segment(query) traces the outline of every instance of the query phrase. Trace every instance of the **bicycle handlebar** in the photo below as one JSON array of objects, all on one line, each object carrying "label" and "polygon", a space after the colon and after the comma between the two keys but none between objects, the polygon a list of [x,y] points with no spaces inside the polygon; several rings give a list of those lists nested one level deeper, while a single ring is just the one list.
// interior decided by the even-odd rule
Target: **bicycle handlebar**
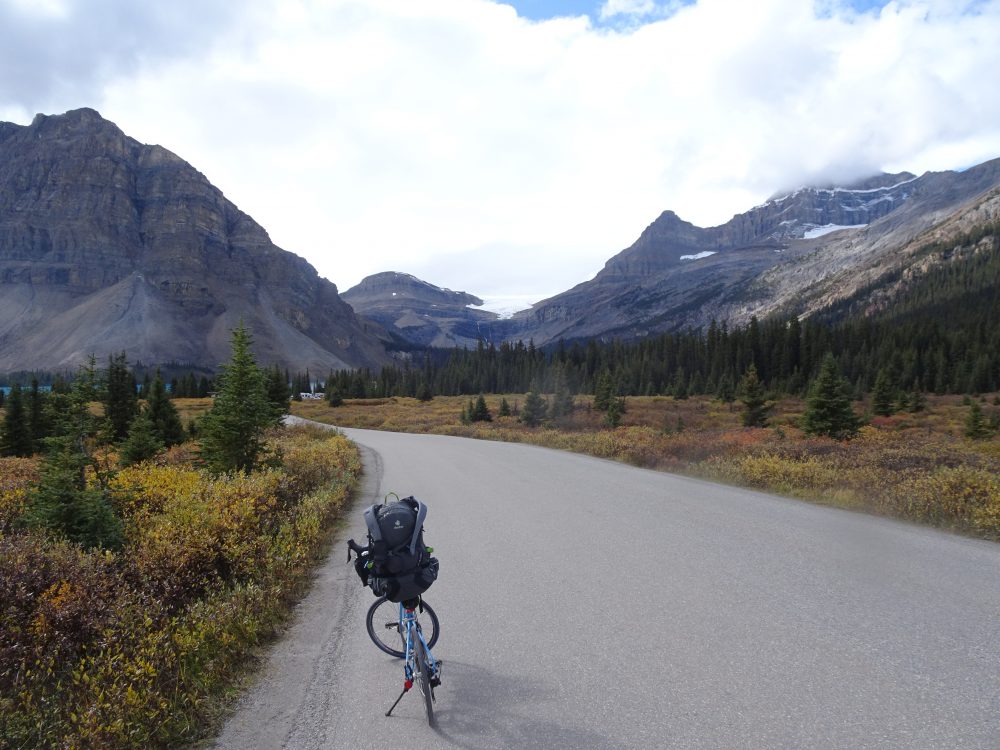
[{"label": "bicycle handlebar", "polygon": [[348,540],[349,553],[348,554],[348,561],[352,560],[350,554],[352,551],[360,557],[361,557],[363,553],[367,552],[367,547],[362,547],[356,543],[353,538]]}]

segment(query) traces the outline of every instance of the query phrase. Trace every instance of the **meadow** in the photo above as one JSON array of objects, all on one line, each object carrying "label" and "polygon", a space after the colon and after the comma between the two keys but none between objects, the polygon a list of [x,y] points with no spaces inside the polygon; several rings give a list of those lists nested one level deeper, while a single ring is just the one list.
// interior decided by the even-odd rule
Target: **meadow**
[{"label": "meadow", "polygon": [[[704,396],[678,400],[668,396],[628,397],[621,425],[614,429],[603,426],[604,413],[593,409],[590,396],[577,396],[573,413],[549,424],[529,429],[514,416],[497,417],[502,398],[516,411],[524,401],[523,394],[485,396],[493,421],[463,424],[460,419],[469,397],[437,397],[425,403],[409,398],[349,399],[335,409],[323,401],[293,402],[293,414],[342,427],[433,433],[534,444],[622,461],[637,466],[686,474],[825,504],[923,523],[1000,541],[1000,438],[972,441],[963,437],[963,424],[969,409],[961,396],[930,396],[925,411],[871,418],[854,439],[844,441],[806,436],[798,426],[805,407],[803,400],[788,398],[777,401],[767,428],[742,428],[739,404],[728,405]],[[992,395],[982,398],[984,412],[999,411]]]},{"label": "meadow", "polygon": [[[278,631],[307,581],[307,573],[321,553],[362,468],[356,447],[341,436],[319,427],[274,430],[269,437],[273,465],[250,473],[213,478],[198,467],[191,442],[160,453],[155,460],[120,470],[112,478],[111,491],[115,513],[122,519],[125,541],[120,551],[90,550],[20,526],[18,522],[40,477],[41,458],[0,458],[0,671],[0,747],[121,748],[169,748],[203,737],[250,663],[255,648]],[[190,415],[208,405],[189,403],[180,405]]]}]

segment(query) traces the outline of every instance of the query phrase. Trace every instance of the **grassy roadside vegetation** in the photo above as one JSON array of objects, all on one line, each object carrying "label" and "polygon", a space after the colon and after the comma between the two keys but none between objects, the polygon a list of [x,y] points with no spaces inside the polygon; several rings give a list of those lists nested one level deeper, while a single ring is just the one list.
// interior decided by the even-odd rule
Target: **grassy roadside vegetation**
[{"label": "grassy roadside vegetation", "polygon": [[[213,477],[197,467],[191,442],[160,452],[155,459],[117,471],[109,488],[116,515],[121,519],[124,542],[119,550],[86,549],[18,523],[42,470],[41,458],[0,458],[0,706],[0,748],[172,748],[203,737],[230,688],[250,664],[250,654],[282,625],[361,470],[357,448],[343,437],[317,428],[274,429],[266,436],[273,464],[248,473]],[[209,407],[207,399],[178,402],[183,420]],[[101,457],[113,464],[114,454]]]},{"label": "grassy roadside vegetation", "polygon": [[[925,411],[873,418],[852,441],[806,436],[798,426],[806,406],[801,399],[784,399],[776,403],[767,428],[742,428],[739,408],[703,396],[677,400],[669,396],[629,397],[619,427],[612,429],[603,426],[604,413],[594,410],[590,396],[577,396],[573,412],[553,423],[529,429],[514,416],[498,417],[502,399],[516,411],[526,402],[523,394],[485,396],[493,420],[462,425],[460,417],[470,398],[439,396],[425,403],[412,398],[349,399],[335,409],[323,401],[293,402],[292,414],[337,426],[452,435],[535,444],[618,460],[638,466],[687,474],[826,504],[924,523],[1000,541],[1000,439],[970,440],[963,437],[963,423],[970,408],[960,396],[930,396]],[[983,403],[984,410],[998,410],[992,394]]]}]

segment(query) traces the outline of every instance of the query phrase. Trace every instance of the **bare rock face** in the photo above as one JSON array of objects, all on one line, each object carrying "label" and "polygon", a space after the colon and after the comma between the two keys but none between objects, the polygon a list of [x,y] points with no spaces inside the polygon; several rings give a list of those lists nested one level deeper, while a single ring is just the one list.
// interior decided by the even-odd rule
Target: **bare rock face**
[{"label": "bare rock face", "polygon": [[612,258],[594,278],[515,315],[505,335],[542,344],[560,339],[630,338],[707,325],[712,318],[738,323],[775,312],[806,314],[857,291],[852,275],[863,270],[865,279],[877,278],[886,268],[897,267],[907,248],[935,226],[981,203],[985,195],[1000,185],[999,158],[962,172],[880,175],[854,185],[804,188],[772,199],[714,228],[699,228],[666,211],[649,226],[633,245]]},{"label": "bare rock face", "polygon": [[29,127],[0,122],[0,370],[71,368],[92,352],[100,359],[123,350],[131,361],[149,365],[169,362],[214,367],[229,358],[229,333],[242,319],[253,332],[258,361],[320,372],[334,368],[378,365],[389,360],[378,326],[362,321],[308,262],[273,245],[265,231],[189,164],[162,147],[139,144],[89,108],[54,116],[38,115]]},{"label": "bare rock face", "polygon": [[393,272],[384,272],[367,277],[341,295],[358,313],[382,325],[394,335],[412,344],[444,348],[457,347],[475,347],[480,340],[491,338],[492,325],[498,318],[498,314],[471,308],[483,304],[483,300],[471,294],[441,288],[408,274]]}]

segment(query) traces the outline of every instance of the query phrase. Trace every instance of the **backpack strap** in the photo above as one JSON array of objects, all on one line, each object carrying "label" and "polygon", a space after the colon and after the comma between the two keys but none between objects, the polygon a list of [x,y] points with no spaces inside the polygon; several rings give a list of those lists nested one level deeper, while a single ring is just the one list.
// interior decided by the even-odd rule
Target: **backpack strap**
[{"label": "backpack strap", "polygon": [[377,511],[381,506],[378,504],[374,504],[364,511],[364,517],[368,530],[369,535],[373,542],[380,542],[383,540],[380,528],[376,517]]},{"label": "backpack strap", "polygon": [[418,540],[422,530],[422,526],[427,514],[427,506],[412,496],[403,499],[403,502],[407,502],[417,513],[413,533],[409,547],[410,554],[416,554],[416,548]]}]

